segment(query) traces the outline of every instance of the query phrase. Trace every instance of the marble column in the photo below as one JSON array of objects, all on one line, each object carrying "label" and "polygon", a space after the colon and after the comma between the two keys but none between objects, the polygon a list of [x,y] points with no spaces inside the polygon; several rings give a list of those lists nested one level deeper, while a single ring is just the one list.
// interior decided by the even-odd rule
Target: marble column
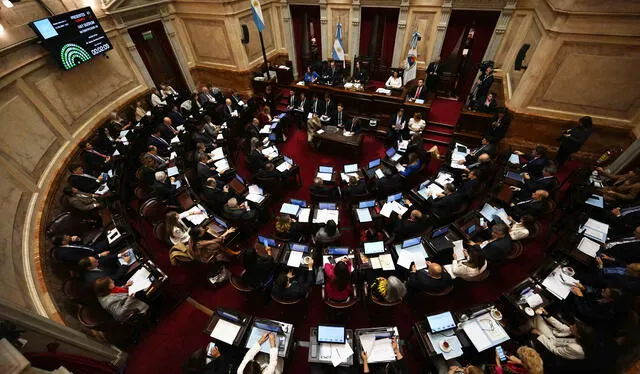
[{"label": "marble column", "polygon": [[349,49],[351,56],[351,65],[350,76],[353,76],[355,65],[355,58],[359,56],[360,32],[360,27],[361,11],[360,0],[352,0],[351,17],[351,25],[350,32]]},{"label": "marble column", "polygon": [[295,42],[292,22],[290,8],[287,0],[281,0],[282,8],[281,6],[284,25],[283,29],[286,35],[285,38],[285,43],[287,51],[289,58],[292,63],[292,69],[294,78],[298,78],[297,65],[297,59]]},{"label": "marble column", "polygon": [[[440,55],[442,48],[452,10],[452,0],[444,0],[442,6],[440,19],[438,23],[437,28],[435,40],[433,50],[431,56],[431,61],[425,61],[427,64],[433,61],[436,61]],[[443,58],[447,58],[444,55]]]},{"label": "marble column", "polygon": [[508,25],[516,6],[517,0],[508,0],[505,6],[502,10],[493,33],[486,50],[482,60],[484,61],[488,60],[492,60],[495,56],[504,35],[507,29]]},{"label": "marble column", "polygon": [[401,0],[397,27],[394,45],[394,51],[392,61],[392,67],[404,67],[404,64],[401,64],[402,58],[405,56],[402,56],[404,48],[405,32],[407,23],[409,7],[410,3],[409,0]]},{"label": "marble column", "polygon": [[328,26],[328,17],[327,4],[326,0],[319,0],[320,12],[321,34],[322,41],[322,45],[320,46],[321,52],[321,57],[323,61],[327,60],[331,54],[330,51],[333,44],[333,37],[330,33],[330,30]]},{"label": "marble column", "polygon": [[180,42],[177,38],[176,32],[173,23],[174,15],[170,14],[167,8],[163,7],[160,10],[163,25],[177,61],[186,83],[190,91],[195,90],[196,86],[190,73],[186,59],[180,46]]},{"label": "marble column", "polygon": [[114,20],[116,27],[119,31],[121,37],[122,37],[131,57],[141,74],[144,81],[149,88],[156,86],[134,43],[131,37],[128,32],[126,25],[122,20],[121,17],[115,16]]}]

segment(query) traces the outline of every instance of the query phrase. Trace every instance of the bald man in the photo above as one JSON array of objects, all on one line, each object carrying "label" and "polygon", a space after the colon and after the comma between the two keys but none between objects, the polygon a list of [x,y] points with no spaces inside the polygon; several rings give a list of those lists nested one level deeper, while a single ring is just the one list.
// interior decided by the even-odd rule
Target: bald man
[{"label": "bald man", "polygon": [[518,220],[525,215],[530,215],[537,218],[541,215],[548,203],[549,194],[547,191],[539,189],[532,193],[530,199],[524,200],[517,203],[511,203],[510,206],[509,212],[511,216]]},{"label": "bald man", "polygon": [[164,123],[160,126],[160,130],[162,138],[169,142],[171,141],[171,139],[178,135],[179,131],[174,127],[171,118],[167,117],[164,117],[163,122]]},{"label": "bald man", "polygon": [[312,186],[310,186],[310,192],[315,195],[321,197],[331,197],[332,191],[333,193],[333,188],[329,186],[324,185],[324,183],[322,179],[318,177],[316,177]]},{"label": "bald man", "polygon": [[238,112],[233,106],[232,100],[228,98],[225,100],[225,104],[223,108],[223,113],[225,121],[228,121],[234,118],[238,118],[239,116]]},{"label": "bald man", "polygon": [[453,281],[449,274],[444,271],[443,270],[442,266],[435,262],[425,261],[427,268],[417,271],[415,264],[411,265],[410,271],[407,282],[407,287],[414,292],[427,292],[434,293],[443,291],[452,285]]}]

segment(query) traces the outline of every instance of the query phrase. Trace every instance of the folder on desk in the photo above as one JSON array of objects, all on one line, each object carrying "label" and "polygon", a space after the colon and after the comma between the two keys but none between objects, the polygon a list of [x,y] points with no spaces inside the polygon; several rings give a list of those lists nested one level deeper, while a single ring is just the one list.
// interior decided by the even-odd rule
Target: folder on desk
[{"label": "folder on desk", "polygon": [[147,289],[151,286],[152,282],[149,278],[150,274],[146,267],[142,266],[128,279],[132,284],[128,290],[129,295],[133,295],[139,291],[143,291]]},{"label": "folder on desk", "polygon": [[167,169],[167,173],[168,177],[173,177],[171,176],[179,175],[179,169],[175,166],[174,166]]},{"label": "folder on desk", "polygon": [[210,335],[213,338],[219,340],[228,344],[232,346],[242,326],[240,326],[220,318],[216,324],[213,330]]},{"label": "folder on desk", "polygon": [[218,147],[220,148],[215,148],[210,154],[211,157],[213,161],[216,161],[225,158],[224,152],[222,148]]},{"label": "folder on desk", "polygon": [[368,208],[364,208],[360,209],[357,209],[356,211],[359,222],[364,223],[373,221],[370,212]]},{"label": "folder on desk", "polygon": [[280,210],[280,213],[288,214],[290,215],[297,216],[300,208],[298,205],[287,203],[283,203],[283,204]]}]

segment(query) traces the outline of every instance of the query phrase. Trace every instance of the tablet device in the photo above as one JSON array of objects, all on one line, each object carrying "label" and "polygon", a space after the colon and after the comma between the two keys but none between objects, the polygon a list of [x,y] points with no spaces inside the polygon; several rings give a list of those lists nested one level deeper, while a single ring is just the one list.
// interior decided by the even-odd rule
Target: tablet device
[{"label": "tablet device", "polygon": [[385,249],[383,241],[378,241],[374,242],[368,242],[364,243],[364,250],[366,255],[384,253]]},{"label": "tablet device", "polygon": [[336,209],[336,203],[325,202],[321,202],[320,204],[319,202],[319,209],[323,209],[334,210]]},{"label": "tablet device", "polygon": [[330,247],[327,249],[327,253],[334,256],[341,256],[348,255],[349,251],[349,248],[347,247]]},{"label": "tablet device", "polygon": [[420,236],[412,238],[408,239],[407,239],[402,242],[402,248],[407,248],[415,246],[420,244],[422,239]]},{"label": "tablet device", "polygon": [[376,159],[374,160],[369,162],[368,165],[368,169],[371,169],[376,167],[380,165],[381,161],[380,159]]},{"label": "tablet device", "polygon": [[344,344],[346,341],[346,331],[345,327],[341,326],[319,325],[317,337],[318,343],[323,343]]},{"label": "tablet device", "polygon": [[431,333],[435,333],[455,328],[456,324],[451,313],[452,312],[446,312],[434,315],[427,316],[427,320],[431,329]]},{"label": "tablet device", "polygon": [[367,201],[363,201],[359,202],[358,208],[361,209],[367,208],[371,208],[375,206],[375,200],[369,200]]},{"label": "tablet device", "polygon": [[319,172],[322,173],[332,174],[333,172],[333,168],[329,166],[319,166]]},{"label": "tablet device", "polygon": [[344,165],[344,172],[347,173],[356,173],[358,170],[358,165],[356,164],[347,164],[349,165]]}]

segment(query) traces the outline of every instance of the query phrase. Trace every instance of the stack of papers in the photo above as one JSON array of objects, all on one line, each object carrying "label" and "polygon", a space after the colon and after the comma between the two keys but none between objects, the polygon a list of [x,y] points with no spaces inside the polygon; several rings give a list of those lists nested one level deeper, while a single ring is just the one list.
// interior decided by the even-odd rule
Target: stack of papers
[{"label": "stack of papers", "polygon": [[321,344],[321,351],[323,345],[330,345],[331,355],[331,361],[333,366],[336,367],[343,363],[346,363],[347,361],[354,353],[351,347],[347,342],[343,344]]},{"label": "stack of papers", "polygon": [[198,204],[190,209],[179,214],[180,218],[186,219],[193,224],[197,226],[207,219],[208,215],[205,210],[202,206]]},{"label": "stack of papers", "polygon": [[593,241],[586,237],[583,237],[578,246],[577,249],[593,258],[595,258],[597,254],[597,253],[600,249],[600,244],[597,243]]},{"label": "stack of papers", "polygon": [[290,169],[291,169],[292,165],[287,162],[282,162],[275,168],[280,172],[284,172]]},{"label": "stack of papers", "polygon": [[401,218],[408,210],[409,209],[405,207],[401,204],[396,201],[391,201],[393,202],[389,202],[385,203],[381,209],[380,214],[388,218],[392,215],[390,214],[395,211]]},{"label": "stack of papers", "polygon": [[474,319],[465,322],[462,327],[465,332],[478,352],[480,352],[499,344],[509,339],[509,337],[501,325],[492,319],[489,313],[486,313]]},{"label": "stack of papers", "polygon": [[572,287],[578,282],[575,279],[565,274],[563,274],[560,266],[559,266],[547,276],[541,284],[551,293],[559,299],[563,300],[569,295],[571,287]]},{"label": "stack of papers", "polygon": [[384,94],[389,95],[391,94],[391,90],[389,89],[382,88],[378,88],[376,91],[376,93]]},{"label": "stack of papers", "polygon": [[376,177],[379,179],[380,179],[384,178],[384,174],[382,170],[380,169],[376,169],[375,172]]},{"label": "stack of papers", "polygon": [[258,132],[261,134],[270,134],[271,132],[271,127],[270,125],[266,125]]},{"label": "stack of papers", "polygon": [[220,318],[217,323],[210,335],[213,338],[231,345],[233,344],[241,328],[240,326]]},{"label": "stack of papers", "polygon": [[379,213],[385,217],[389,218],[392,212],[393,212],[393,208],[391,204],[389,203],[385,203],[381,209]]},{"label": "stack of papers", "polygon": [[440,185],[441,186],[443,186],[449,183],[453,183],[454,179],[452,175],[448,173],[442,172],[440,172],[437,176],[437,178],[433,181],[436,183]]},{"label": "stack of papers", "polygon": [[375,334],[364,334],[360,336],[360,342],[363,349],[367,354],[368,360],[369,363],[384,362],[388,362],[395,361],[395,354],[391,345],[391,338],[377,339]]},{"label": "stack of papers", "polygon": [[382,269],[386,271],[391,271],[395,270],[395,268],[391,254],[386,253],[379,256],[378,257]]},{"label": "stack of papers", "polygon": [[373,221],[371,216],[368,208],[360,208],[356,210],[356,211],[359,222],[364,223]]},{"label": "stack of papers", "polygon": [[225,158],[224,152],[222,148],[215,148],[210,154],[211,157],[213,161],[216,161]]},{"label": "stack of papers", "polygon": [[316,211],[316,217],[313,219],[313,223],[325,223],[329,221],[329,220],[333,220],[334,222],[338,223],[339,215],[339,211],[337,210],[320,209]]},{"label": "stack of papers", "polygon": [[264,200],[264,196],[258,194],[250,193],[245,197],[246,200],[259,204]]},{"label": "stack of papers", "polygon": [[265,148],[261,151],[263,155],[269,158],[277,157],[279,155],[278,150],[275,146],[271,146],[266,148]]},{"label": "stack of papers", "polygon": [[398,141],[398,151],[406,151],[406,150],[408,146],[409,141],[407,140],[401,140],[403,141]]},{"label": "stack of papers", "polygon": [[458,241],[453,241],[454,248],[453,249],[454,254],[458,260],[461,260],[465,258],[464,252],[463,241],[461,240],[456,240]]},{"label": "stack of papers", "polygon": [[433,183],[423,188],[418,191],[418,194],[424,198],[426,200],[430,198],[437,199],[438,195],[444,192],[444,191],[445,190],[438,185]]},{"label": "stack of papers", "polygon": [[304,253],[299,251],[292,251],[294,250],[290,251],[290,252],[287,264],[289,267],[298,268],[301,264]]},{"label": "stack of papers", "polygon": [[214,165],[218,173],[223,173],[231,168],[230,167],[230,166],[227,159],[225,158],[226,159],[222,159],[215,162]]},{"label": "stack of papers", "polygon": [[406,249],[401,249],[399,253],[398,258],[397,265],[402,267],[406,269],[410,269],[412,261],[416,265],[416,269],[419,270],[427,267],[426,266],[425,259],[421,253],[413,251],[410,251]]},{"label": "stack of papers", "polygon": [[298,214],[298,221],[301,223],[308,223],[309,221],[310,214],[311,210],[310,208],[301,208]]},{"label": "stack of papers", "polygon": [[584,235],[600,242],[605,243],[607,239],[608,229],[609,231],[609,225],[593,219],[589,218],[583,226],[579,228],[579,232],[583,232]]},{"label": "stack of papers", "polygon": [[132,283],[128,290],[129,295],[133,295],[138,292],[146,290],[150,287],[152,283],[149,278],[150,274],[146,267],[142,266],[130,277],[129,281],[133,282]]}]

